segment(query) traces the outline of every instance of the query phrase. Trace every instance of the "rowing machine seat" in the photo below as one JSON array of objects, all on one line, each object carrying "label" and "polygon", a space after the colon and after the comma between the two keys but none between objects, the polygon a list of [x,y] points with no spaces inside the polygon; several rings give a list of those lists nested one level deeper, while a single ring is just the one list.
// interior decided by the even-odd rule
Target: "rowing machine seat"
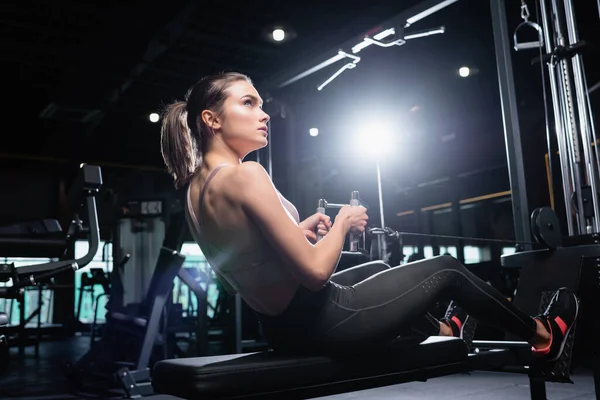
[{"label": "rowing machine seat", "polygon": [[[269,351],[254,353],[165,360],[158,362],[154,367],[152,381],[156,393],[167,394],[189,399],[223,399],[260,397],[293,398],[295,393],[320,388],[327,394],[343,392],[431,378],[466,371],[468,362],[468,353],[465,343],[458,338],[444,337],[431,337],[417,345],[400,340],[367,355],[335,359],[323,356],[285,356]],[[356,383],[351,389],[340,389],[350,382]]]}]

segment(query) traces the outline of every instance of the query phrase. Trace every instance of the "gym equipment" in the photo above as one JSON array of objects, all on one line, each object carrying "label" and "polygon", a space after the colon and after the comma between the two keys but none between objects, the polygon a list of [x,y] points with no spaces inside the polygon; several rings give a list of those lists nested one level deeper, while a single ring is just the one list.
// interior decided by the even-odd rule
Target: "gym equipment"
[{"label": "gym equipment", "polygon": [[[545,399],[545,380],[565,381],[571,354],[568,348],[562,359],[544,373],[531,357],[530,346],[522,342],[473,342],[481,352],[468,356],[465,344],[457,339],[430,339],[416,346],[410,345],[398,349],[386,348],[359,360],[350,358],[341,362],[327,358],[313,358],[309,356],[292,358],[266,352],[247,355],[235,355],[160,361],[152,371],[155,391],[188,398],[306,398],[415,380],[425,380],[432,377],[470,370],[504,366],[509,364],[528,366],[532,399]],[[506,264],[518,265],[521,275],[515,303],[531,314],[537,314],[544,305],[547,293],[565,286],[580,293],[584,307],[582,287],[590,284],[580,277],[597,270],[599,236],[594,234],[588,245],[572,247],[569,241],[564,242],[564,247],[523,252],[503,257]],[[516,242],[523,243],[531,238],[520,135],[509,43],[504,0],[491,0],[491,6],[503,115],[515,224]],[[378,31],[385,32],[386,27],[409,26],[456,1],[431,0],[425,1],[406,12],[382,24]],[[284,87],[346,57],[338,55],[309,69],[278,85]],[[573,177],[580,173],[580,164],[566,170],[566,163],[561,163],[567,172],[563,177]],[[572,6],[570,2],[564,2],[566,13],[572,17]],[[587,231],[585,221],[580,217],[579,225],[581,233]],[[542,241],[548,237],[541,229],[537,235]],[[545,213],[540,211],[535,220],[544,221]],[[572,121],[576,116],[570,111],[565,121]],[[544,16],[544,32],[548,36],[547,21]],[[558,13],[557,0],[553,0],[554,12]],[[563,105],[571,105],[571,99],[563,99]],[[561,156],[567,157],[565,147],[560,149]],[[580,186],[580,176],[576,177],[574,185]],[[547,47],[551,41],[546,35],[544,42]],[[576,36],[575,29],[570,29],[569,36]],[[596,382],[600,382],[600,376],[596,370]],[[563,80],[563,89],[569,85]],[[598,192],[592,184],[592,193]],[[346,45],[356,44],[355,39]],[[594,218],[600,218],[597,211]],[[577,163],[581,160],[570,158]],[[557,124],[557,133],[561,125]],[[574,27],[574,20],[569,24]]]},{"label": "gym equipment", "polygon": [[[336,358],[321,356],[288,356],[269,351],[246,354],[236,354],[160,361],[154,368],[152,382],[155,392],[186,398],[221,399],[248,398],[310,398],[418,380],[423,381],[434,377],[476,370],[501,368],[505,366],[525,366],[530,379],[532,399],[545,399],[545,380],[564,381],[568,380],[568,371],[561,367],[570,363],[569,351],[555,364],[541,364],[534,360],[528,343],[520,341],[474,341],[475,353],[470,355],[465,343],[458,338],[438,337],[423,338],[408,337],[399,339],[388,345],[366,344],[364,351],[353,352]],[[564,286],[576,289],[578,285],[579,268],[556,263],[551,268],[556,274],[546,274],[543,280],[539,280],[540,268],[548,268],[540,265],[527,265],[522,267],[522,278],[519,282],[518,296],[526,295],[518,304],[536,307],[531,314],[538,314],[538,310],[545,307],[548,299],[547,295]],[[573,328],[568,339],[573,340],[575,333]]]},{"label": "gym equipment", "polygon": [[[536,22],[529,21],[530,13],[527,5],[525,1],[521,0],[521,18],[524,20],[515,29],[513,36],[514,46],[515,51],[527,50],[532,49],[537,49],[543,46],[544,42],[541,28]],[[519,42],[517,35],[518,31],[524,29],[522,28],[532,28],[537,32],[538,40],[526,42]]]},{"label": "gym equipment", "polygon": [[432,234],[426,233],[396,231],[389,227],[382,228],[378,227],[369,228],[366,232],[370,235],[374,235],[380,237],[390,237],[396,240],[402,241],[402,236],[416,236],[420,237],[485,242],[513,245],[519,248],[525,244],[534,245],[541,245],[547,248],[554,249],[562,245],[562,237],[560,223],[556,214],[550,207],[542,207],[534,210],[531,216],[531,230],[536,242],[527,241],[517,242],[512,240],[502,239],[460,236]]},{"label": "gym equipment", "polygon": [[[40,222],[21,223],[2,228],[0,238],[0,254],[7,256],[33,256],[49,258],[63,258],[69,245],[76,239],[82,236],[87,236],[88,244],[88,252],[81,258],[74,260],[61,260],[40,264],[17,267],[13,264],[0,264],[0,282],[7,282],[12,279],[12,286],[0,287],[0,297],[15,299],[19,302],[20,322],[18,330],[19,338],[19,354],[24,354],[25,341],[27,334],[24,323],[41,311],[39,306],[27,319],[25,315],[24,298],[24,288],[31,286],[36,286],[64,272],[76,270],[84,267],[91,262],[98,249],[100,238],[96,202],[95,198],[102,185],[102,176],[100,166],[83,165],[69,192],[69,203],[72,209],[76,214],[67,233],[61,239],[62,230],[57,220],[44,220]],[[85,207],[85,216],[86,228],[79,218],[79,211]],[[38,350],[36,342],[36,355]]]},{"label": "gym equipment", "polygon": [[[0,371],[4,370],[8,366],[9,358],[9,346],[7,337],[3,334],[0,329]],[[8,315],[4,312],[0,312],[0,328],[4,327],[4,326],[8,325],[9,319]]]},{"label": "gym equipment", "polygon": [[125,253],[130,255],[127,268],[123,270],[121,281],[125,290],[120,294],[122,298],[115,298],[110,307],[125,307],[129,304],[138,304],[142,302],[148,290],[153,274],[154,265],[162,246],[162,241],[165,236],[166,225],[170,214],[165,207],[165,203],[161,200],[128,200],[121,207],[121,213],[114,234],[113,254],[116,259],[122,259]]},{"label": "gym equipment", "polygon": [[[560,161],[566,221],[569,236],[600,231],[600,209],[598,195],[590,196],[593,215],[589,217],[585,216],[583,202],[584,196],[574,196],[574,193],[583,193],[585,186],[589,185],[592,193],[598,193],[598,172],[600,168],[600,160],[597,146],[592,146],[597,140],[590,104],[589,96],[581,54],[584,42],[579,40],[572,1],[551,0],[551,10],[548,9],[546,0],[540,0],[541,19],[545,38],[545,53],[541,59],[547,64],[554,118],[555,130]],[[576,218],[574,222],[571,210],[572,198],[576,198]],[[581,152],[584,156],[582,161]]]},{"label": "gym equipment", "polygon": [[[544,282],[549,275],[559,276],[566,282],[573,282],[575,278],[567,274],[577,274],[578,283],[577,292],[581,300],[581,317],[578,322],[580,341],[583,345],[582,357],[589,357],[594,370],[597,397],[600,390],[600,350],[596,338],[596,332],[600,327],[595,317],[597,304],[600,293],[600,271],[597,261],[600,257],[599,235],[600,225],[600,213],[597,178],[600,172],[600,161],[595,130],[581,53],[586,43],[579,40],[572,1],[550,0],[550,8],[546,0],[540,0],[540,15],[544,37],[544,52],[533,62],[544,62],[548,72],[556,138],[560,163],[564,208],[561,213],[564,218],[568,235],[563,237],[556,216],[547,208],[536,210],[531,217],[534,236],[540,241],[548,245],[547,249],[518,252],[501,258],[504,268],[517,268],[528,266],[539,268],[538,279],[529,281],[529,285],[538,285],[537,290],[522,294],[517,301],[529,298],[525,303],[517,305],[529,312],[535,311],[531,297],[542,291]],[[568,380],[568,363],[563,360],[557,369],[552,371],[542,371],[544,379]],[[547,143],[549,155],[555,153],[548,134]],[[516,224],[523,222],[520,214],[515,216]],[[510,172],[510,179],[521,180]],[[571,353],[573,349],[569,345],[565,354]]]},{"label": "gym equipment", "polygon": [[174,281],[186,258],[175,250],[181,247],[185,222],[183,212],[171,216],[167,230],[146,295],[141,304],[132,305],[119,311],[115,309],[108,310],[101,339],[95,342],[87,353],[73,364],[68,363],[64,366],[66,375],[73,386],[78,389],[98,383],[106,389],[106,379],[110,379],[121,367],[137,371],[144,371],[157,359],[165,359],[167,350],[165,333],[163,329],[162,318],[167,303],[170,299]]},{"label": "gym equipment", "polygon": [[543,208],[538,208],[533,211],[531,217],[531,230],[534,237],[539,243],[543,244],[550,249],[555,249],[562,245],[562,236],[559,219],[555,212],[550,207],[541,207]]},{"label": "gym equipment", "polygon": [[[339,271],[343,270],[349,267],[370,261],[370,257],[369,253],[366,249],[365,232],[361,234],[353,233],[348,234],[348,251],[343,251],[337,269]],[[324,199],[319,199],[316,212],[326,214],[328,209],[339,209],[346,204],[331,203]],[[359,191],[352,191],[350,195],[349,205],[354,206],[363,206],[368,209],[368,206],[360,197]],[[317,242],[323,238],[317,235]]]}]

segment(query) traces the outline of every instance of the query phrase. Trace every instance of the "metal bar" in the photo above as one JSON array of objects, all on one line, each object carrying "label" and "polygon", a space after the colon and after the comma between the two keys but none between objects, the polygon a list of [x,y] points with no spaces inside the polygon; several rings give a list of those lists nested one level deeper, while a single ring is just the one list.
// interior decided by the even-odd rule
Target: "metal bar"
[{"label": "metal bar", "polygon": [[[498,72],[499,87],[502,109],[509,176],[511,189],[513,216],[515,228],[515,242],[521,242],[529,241],[531,237],[529,222],[528,206],[524,165],[516,97],[510,52],[512,47],[505,11],[505,0],[490,0],[493,32]],[[525,250],[529,250],[530,246],[525,244]]]},{"label": "metal bar", "polygon": [[[573,219],[571,211],[570,203],[572,195],[571,185],[569,184],[571,175],[571,167],[569,162],[568,153],[565,146],[564,127],[562,123],[561,110],[559,98],[557,78],[553,63],[548,63],[548,76],[550,85],[555,127],[555,133],[559,150],[559,157],[561,168],[561,174],[563,185],[563,192],[566,217],[569,237],[574,235],[573,224]],[[540,7],[544,39],[545,50],[548,54],[553,51],[550,33],[550,26],[548,22],[548,15],[546,5],[546,0],[540,0]]]},{"label": "metal bar", "polygon": [[[579,138],[572,101],[573,85],[571,81],[570,66],[566,59],[558,61],[558,72],[561,76],[560,83],[560,91],[563,110],[563,122],[566,128],[567,140],[566,144],[570,155],[572,171],[571,175],[573,190],[577,195],[577,224],[578,229],[577,233],[582,234],[586,234],[586,223],[583,213],[583,203],[581,193],[581,180],[582,174],[580,148],[581,144]],[[564,35],[562,26],[564,17],[558,6],[557,0],[551,0],[556,40],[558,46],[567,46],[568,44]]]},{"label": "metal bar", "polygon": [[534,377],[530,376],[529,380],[530,382],[530,392],[531,400],[546,400],[547,398],[546,392],[545,381]]},{"label": "metal bar", "polygon": [[[329,59],[323,61],[324,56],[320,56],[312,59],[290,73],[286,73],[281,76],[272,78],[266,82],[264,82],[266,86],[281,88],[289,85],[314,73],[344,58],[337,53],[341,49],[349,49],[363,41],[365,34],[361,34],[324,53],[325,55],[332,54]],[[379,27],[407,27],[458,1],[459,0],[426,0],[395,16],[379,24],[377,28],[372,29],[372,31],[379,30]]]},{"label": "metal bar", "polygon": [[378,159],[376,163],[377,173],[377,182],[378,188],[379,204],[380,214],[381,228],[385,228],[384,212],[383,201],[382,188],[381,175],[380,164]]},{"label": "metal bar", "polygon": [[[587,178],[593,194],[598,193],[597,188],[596,174],[594,171],[594,165],[591,144],[592,140],[589,116],[587,106],[586,95],[587,89],[584,83],[582,58],[580,54],[576,54],[572,59],[572,65],[579,120],[579,125],[584,153],[585,167]],[[564,1],[565,17],[568,37],[571,46],[579,41],[573,7],[570,0]],[[592,228],[594,233],[600,229],[600,211],[598,201],[598,196],[592,194],[592,202],[594,213]],[[579,213],[583,213],[582,208]]]}]

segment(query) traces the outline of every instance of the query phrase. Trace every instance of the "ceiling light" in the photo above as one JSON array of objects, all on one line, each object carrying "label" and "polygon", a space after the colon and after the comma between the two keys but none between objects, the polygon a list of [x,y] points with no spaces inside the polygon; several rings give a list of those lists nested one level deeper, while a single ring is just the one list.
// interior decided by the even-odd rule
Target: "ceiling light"
[{"label": "ceiling light", "polygon": [[471,73],[470,68],[468,67],[464,66],[458,69],[459,76],[460,76],[464,78],[468,77]]},{"label": "ceiling light", "polygon": [[272,33],[273,39],[274,40],[279,42],[285,39],[285,32],[283,29],[277,28],[278,29],[274,29]]}]

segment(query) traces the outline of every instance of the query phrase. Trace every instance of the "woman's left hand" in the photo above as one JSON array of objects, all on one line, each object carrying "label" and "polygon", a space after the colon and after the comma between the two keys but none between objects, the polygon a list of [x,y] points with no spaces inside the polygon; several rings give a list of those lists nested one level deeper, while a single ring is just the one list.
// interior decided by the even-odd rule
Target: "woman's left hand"
[{"label": "woman's left hand", "polygon": [[306,219],[299,224],[300,228],[302,229],[305,236],[311,243],[315,244],[317,241],[317,235],[323,237],[327,235],[332,225],[330,217],[324,214],[320,213],[316,213]]}]

